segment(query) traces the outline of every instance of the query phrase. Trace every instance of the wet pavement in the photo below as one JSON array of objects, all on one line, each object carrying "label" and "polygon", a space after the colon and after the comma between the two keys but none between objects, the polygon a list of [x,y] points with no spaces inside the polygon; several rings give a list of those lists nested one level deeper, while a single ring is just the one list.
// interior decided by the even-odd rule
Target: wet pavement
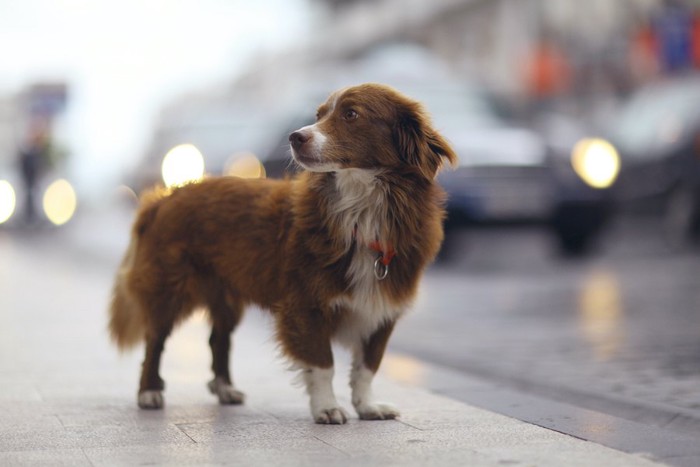
[{"label": "wet pavement", "polygon": [[428,275],[414,313],[398,326],[392,344],[393,348],[464,372],[493,380],[512,388],[659,427],[700,434],[700,253],[693,249],[673,251],[666,246],[655,224],[644,219],[626,218],[616,222],[590,257],[574,260],[559,256],[546,235],[536,228],[474,230],[463,235],[460,255],[447,265],[439,265]]}]

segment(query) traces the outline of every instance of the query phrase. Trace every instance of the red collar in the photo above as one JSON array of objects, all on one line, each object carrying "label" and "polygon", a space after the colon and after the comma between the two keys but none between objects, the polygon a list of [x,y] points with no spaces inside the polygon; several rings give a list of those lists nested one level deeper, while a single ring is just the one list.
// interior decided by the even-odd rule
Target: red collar
[{"label": "red collar", "polygon": [[388,266],[391,262],[396,253],[392,246],[388,242],[384,249],[379,241],[373,241],[368,244],[368,247],[379,254],[379,258],[381,262],[384,266]]},{"label": "red collar", "polygon": [[[367,246],[372,250],[379,254],[379,259],[381,263],[385,266],[389,265],[396,254],[396,253],[392,245],[389,243],[386,244],[386,248],[384,248],[379,240],[371,241]],[[353,239],[357,240],[357,226],[354,227],[353,234]]]}]

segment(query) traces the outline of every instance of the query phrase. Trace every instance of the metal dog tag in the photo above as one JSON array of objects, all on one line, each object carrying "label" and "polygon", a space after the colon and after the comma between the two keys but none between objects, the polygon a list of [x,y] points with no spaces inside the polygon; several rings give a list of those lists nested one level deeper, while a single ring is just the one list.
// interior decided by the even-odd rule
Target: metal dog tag
[{"label": "metal dog tag", "polygon": [[380,255],[374,262],[374,274],[376,279],[380,281],[386,278],[388,274],[389,266],[384,264],[382,261],[383,256]]}]

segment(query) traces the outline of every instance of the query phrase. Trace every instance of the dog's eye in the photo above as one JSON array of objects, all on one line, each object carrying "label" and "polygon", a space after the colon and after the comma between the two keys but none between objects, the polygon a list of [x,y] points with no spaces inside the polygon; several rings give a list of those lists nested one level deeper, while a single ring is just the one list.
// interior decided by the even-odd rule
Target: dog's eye
[{"label": "dog's eye", "polygon": [[317,112],[315,118],[316,116],[316,121],[320,120],[320,116],[321,116],[320,112]]},{"label": "dog's eye", "polygon": [[343,118],[348,121],[354,120],[358,118],[358,113],[354,110],[350,109],[345,112]]}]

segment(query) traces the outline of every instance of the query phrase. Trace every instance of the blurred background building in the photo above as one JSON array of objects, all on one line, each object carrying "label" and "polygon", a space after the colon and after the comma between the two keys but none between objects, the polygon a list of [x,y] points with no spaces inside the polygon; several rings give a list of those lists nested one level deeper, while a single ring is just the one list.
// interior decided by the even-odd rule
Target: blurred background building
[{"label": "blurred background building", "polygon": [[[693,0],[589,0],[373,0],[269,0],[250,5],[243,1],[123,2],[99,2],[34,0],[17,5],[0,3],[0,178],[17,179],[16,156],[40,108],[51,136],[65,157],[49,171],[51,177],[68,177],[87,200],[98,200],[123,182],[138,190],[160,180],[161,162],[169,150],[181,144],[193,144],[202,155],[206,173],[220,174],[252,155],[270,176],[280,176],[289,166],[285,158],[287,132],[310,121],[315,106],[337,87],[364,81],[387,81],[425,101],[438,123],[460,150],[467,165],[487,167],[488,177],[471,169],[462,185],[478,187],[480,180],[492,180],[495,165],[504,190],[478,188],[469,193],[450,193],[483,206],[469,209],[468,217],[488,217],[494,211],[507,212],[519,218],[544,217],[554,223],[562,206],[609,202],[617,172],[605,186],[593,186],[584,178],[571,162],[573,147],[585,137],[605,137],[622,155],[622,186],[634,151],[625,148],[629,128],[642,128],[637,116],[623,125],[620,108],[640,89],[665,81],[691,77],[700,65],[700,2]],[[680,114],[687,130],[696,124],[694,112],[681,107],[670,117],[649,125],[660,130],[659,145],[647,144],[643,159],[672,159],[678,153],[687,158],[694,148],[660,148],[670,137],[680,147],[683,138],[673,136]],[[681,197],[697,198],[695,184],[670,176],[654,191],[671,196],[678,186],[692,184]],[[519,190],[533,194],[527,207],[513,204]],[[687,162],[675,163],[657,173],[687,172]],[[692,224],[699,201],[694,201],[681,217]],[[577,211],[588,225],[600,223],[602,209],[592,219]],[[461,108],[442,108],[449,92]],[[560,169],[566,164],[580,176],[572,178]],[[680,102],[671,96],[668,106]]]},{"label": "blurred background building", "polygon": [[313,78],[315,69],[329,60],[352,60],[388,42],[408,42],[422,45],[437,55],[456,75],[469,82],[478,82],[514,102],[555,98],[569,98],[584,107],[588,97],[598,98],[625,92],[660,76],[689,70],[698,67],[699,40],[697,8],[700,2],[691,1],[638,0],[578,2],[574,0],[442,0],[432,2],[388,0],[378,1],[346,0],[342,1],[311,1],[310,6],[314,10],[313,31],[303,43],[272,57],[262,58],[246,72],[263,85],[271,78],[270,88],[279,89],[280,81],[272,69],[283,67],[287,76],[301,75],[300,79]]},{"label": "blurred background building", "polygon": [[[98,132],[105,145],[123,145],[123,154],[111,153],[96,142],[86,143],[77,128],[94,129],[85,120],[106,112],[113,102],[105,100],[103,109],[85,100],[110,92],[137,106],[152,100],[155,107],[142,111],[152,118],[137,120],[141,128],[151,126],[157,106],[178,94],[222,94],[257,94],[273,102],[295,93],[300,81],[318,80],[318,70],[334,66],[331,62],[354,59],[387,42],[419,43],[442,60],[455,75],[471,83],[478,82],[504,98],[512,106],[560,98],[580,111],[589,111],[593,101],[628,91],[659,76],[694,68],[700,62],[697,1],[635,0],[578,2],[574,0],[437,0],[432,2],[388,0],[302,0],[291,2],[263,2],[254,8],[242,2],[184,2],[176,8],[161,2],[147,7],[135,2],[105,2],[101,8],[80,1],[46,2],[36,0],[23,7],[0,5],[6,25],[0,50],[5,77],[0,86],[6,109],[27,86],[51,76],[74,90],[75,99],[68,113],[68,137],[78,160],[99,160],[103,152],[133,165],[148,136],[149,128],[107,138],[103,129]],[[81,24],[79,34],[93,38],[93,47],[81,45],[65,31],[72,23]],[[115,26],[98,31],[111,15],[134,28],[129,33]],[[89,89],[109,72],[122,74],[107,87]],[[172,75],[167,79],[148,75],[159,66]],[[121,107],[112,109],[115,118],[130,119],[130,113]],[[3,146],[12,138],[6,120],[2,126]],[[248,23],[239,34],[224,30],[228,15],[231,31]],[[173,47],[179,49],[181,67],[174,66]],[[200,67],[200,73],[182,72],[182,68]],[[122,132],[129,127],[114,123],[114,130]],[[85,163],[99,173],[101,164]],[[207,59],[193,60],[194,55],[211,55]],[[159,56],[161,63],[145,63]],[[203,30],[219,30],[203,36]],[[168,86],[151,82],[157,78]]]}]

